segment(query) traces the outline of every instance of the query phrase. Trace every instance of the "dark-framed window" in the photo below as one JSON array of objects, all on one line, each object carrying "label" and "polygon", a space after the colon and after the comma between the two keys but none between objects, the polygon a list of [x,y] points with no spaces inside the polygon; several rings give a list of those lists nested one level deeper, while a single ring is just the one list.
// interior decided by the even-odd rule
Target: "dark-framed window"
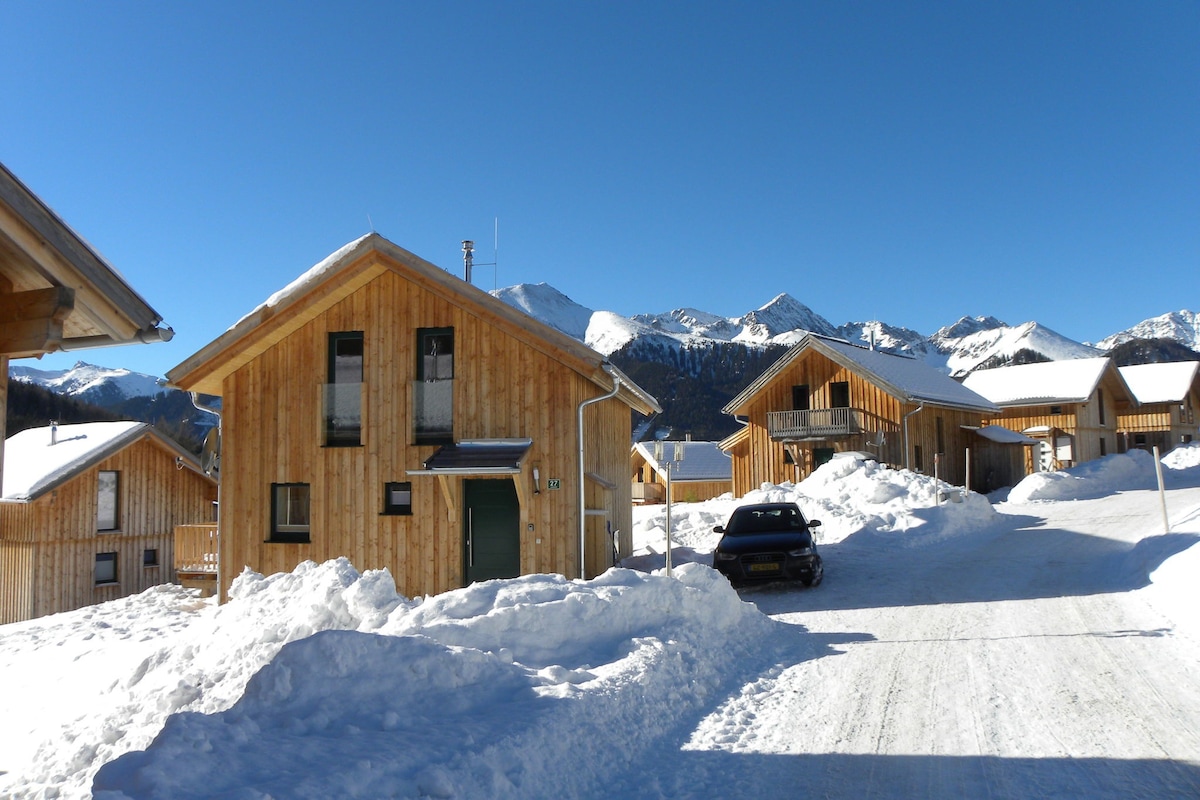
[{"label": "dark-framed window", "polygon": [[97,530],[102,532],[119,530],[120,526],[120,472],[112,470],[100,470],[98,474],[97,517]]},{"label": "dark-framed window", "polygon": [[310,483],[272,483],[271,488],[271,517],[270,542],[289,543],[310,543]]},{"label": "dark-framed window", "polygon": [[362,442],[362,393],[364,350],[364,335],[362,331],[334,332],[328,335],[328,381],[325,387],[324,420],[324,445],[329,446],[359,446]]},{"label": "dark-framed window", "polygon": [[1100,437],[1099,442],[1099,451],[1101,457],[1107,455],[1107,443],[1105,437]]},{"label": "dark-framed window", "polygon": [[158,548],[147,548],[143,550],[143,567],[155,567],[159,566]]},{"label": "dark-framed window", "polygon": [[1062,406],[1060,405],[1051,405],[1050,408],[1050,415],[1059,415],[1063,413]]},{"label": "dark-framed window", "polygon": [[808,384],[792,385],[792,410],[810,410],[810,392]]},{"label": "dark-framed window", "polygon": [[117,552],[102,552],[96,554],[95,560],[94,583],[98,586],[118,583],[117,558]]},{"label": "dark-framed window", "polygon": [[1103,389],[1098,388],[1096,393],[1098,405],[1098,420],[1100,425],[1106,425],[1106,419]]},{"label": "dark-framed window", "polygon": [[454,329],[450,327],[417,329],[417,351],[416,380],[414,384],[414,438],[419,443],[445,443],[453,441],[453,391],[455,370],[454,359]]},{"label": "dark-framed window", "polygon": [[849,382],[845,381],[838,382],[830,382],[829,387],[831,408],[848,408],[850,404]]},{"label": "dark-framed window", "polygon": [[412,515],[412,489],[411,482],[389,482],[384,484],[384,500],[383,515]]}]

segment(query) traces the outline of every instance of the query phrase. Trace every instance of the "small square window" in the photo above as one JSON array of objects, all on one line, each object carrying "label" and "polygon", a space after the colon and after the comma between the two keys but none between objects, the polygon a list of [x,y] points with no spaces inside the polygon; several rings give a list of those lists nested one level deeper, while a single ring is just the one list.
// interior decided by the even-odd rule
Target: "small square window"
[{"label": "small square window", "polygon": [[102,585],[118,583],[117,568],[117,552],[104,552],[102,553],[97,553],[95,559],[95,565],[94,580],[96,585]]},{"label": "small square window", "polygon": [[271,530],[268,541],[284,543],[310,543],[310,485],[305,483],[272,484]]},{"label": "small square window", "polygon": [[411,515],[412,509],[411,482],[390,482],[385,484],[384,509],[382,513],[386,515]]},{"label": "small square window", "polygon": [[154,567],[159,566],[158,548],[148,548],[143,550],[143,567]]},{"label": "small square window", "polygon": [[1059,415],[1063,413],[1061,405],[1052,405],[1050,408],[1050,414],[1055,415]]}]

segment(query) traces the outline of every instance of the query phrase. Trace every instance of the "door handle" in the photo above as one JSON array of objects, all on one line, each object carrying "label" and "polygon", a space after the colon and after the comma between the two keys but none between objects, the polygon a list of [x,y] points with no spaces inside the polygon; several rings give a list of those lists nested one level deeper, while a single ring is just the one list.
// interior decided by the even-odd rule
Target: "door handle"
[{"label": "door handle", "polygon": [[468,561],[468,566],[474,568],[473,535],[473,509],[468,508],[468,524],[467,539]]}]

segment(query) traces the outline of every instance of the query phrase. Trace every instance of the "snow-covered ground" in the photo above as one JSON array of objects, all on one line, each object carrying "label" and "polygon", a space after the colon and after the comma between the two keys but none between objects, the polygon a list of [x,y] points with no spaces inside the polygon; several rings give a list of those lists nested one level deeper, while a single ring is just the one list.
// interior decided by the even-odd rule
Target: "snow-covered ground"
[{"label": "snow-covered ground", "polygon": [[1164,458],[1170,533],[1165,533],[1152,459],[1139,454],[1112,456],[1062,477],[1033,476],[1003,498],[961,497],[930,478],[839,458],[797,486],[768,486],[739,502],[794,498],[819,528],[827,579],[813,590],[779,584],[736,592],[706,564],[717,537],[712,531],[738,503],[729,498],[672,507],[673,578],[661,573],[666,542],[664,508],[640,508],[635,528],[636,558],[590,582],[543,575],[483,583],[430,598],[400,598],[387,572],[359,573],[345,560],[305,565],[290,574],[239,577],[232,601],[220,608],[174,587],[0,629],[0,796],[132,798],[549,797],[1200,797],[1200,581],[1200,447]]}]

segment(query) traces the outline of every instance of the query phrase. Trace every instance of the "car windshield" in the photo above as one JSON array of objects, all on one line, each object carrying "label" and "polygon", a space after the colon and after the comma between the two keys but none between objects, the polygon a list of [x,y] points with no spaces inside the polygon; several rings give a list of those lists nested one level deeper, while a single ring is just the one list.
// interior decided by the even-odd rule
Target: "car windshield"
[{"label": "car windshield", "polygon": [[781,507],[777,508],[756,509],[746,508],[735,510],[726,529],[729,535],[741,535],[772,531],[802,530],[805,526],[803,519],[796,508]]}]

